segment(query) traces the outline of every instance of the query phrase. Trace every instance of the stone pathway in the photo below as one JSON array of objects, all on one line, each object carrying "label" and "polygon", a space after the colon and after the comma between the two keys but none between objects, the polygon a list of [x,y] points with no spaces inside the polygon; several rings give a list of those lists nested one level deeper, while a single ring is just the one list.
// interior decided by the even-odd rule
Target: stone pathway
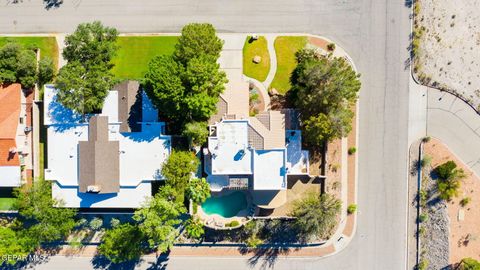
[{"label": "stone pathway", "polygon": [[270,59],[270,69],[268,74],[267,77],[263,83],[263,84],[267,90],[268,89],[275,76],[277,68],[277,63],[276,52],[274,46],[274,42],[276,38],[279,35],[273,34],[267,34],[265,35],[264,35],[267,41],[267,45],[269,53]]}]

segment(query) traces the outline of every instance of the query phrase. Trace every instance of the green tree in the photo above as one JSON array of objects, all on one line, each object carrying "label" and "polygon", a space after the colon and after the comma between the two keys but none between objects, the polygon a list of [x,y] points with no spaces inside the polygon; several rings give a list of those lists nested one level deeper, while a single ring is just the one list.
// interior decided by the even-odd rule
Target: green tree
[{"label": "green tree", "polygon": [[145,91],[161,114],[172,121],[184,122],[188,112],[184,109],[188,106],[184,98],[185,94],[185,88],[182,81],[182,77],[184,73],[184,67],[175,61],[169,56],[157,56],[150,61],[148,67],[143,83]]},{"label": "green tree", "polygon": [[17,198],[15,202],[15,207],[18,211],[21,219],[25,223],[25,228],[29,230],[29,235],[38,239],[38,242],[47,242],[56,241],[62,239],[69,234],[75,225],[75,220],[76,210],[62,207],[63,203],[53,198],[51,192],[51,183],[41,179],[36,181],[31,185],[25,185],[20,188],[15,190],[15,194]]},{"label": "green tree", "polygon": [[69,62],[78,62],[86,66],[102,64],[107,65],[108,70],[113,67],[111,61],[118,48],[116,44],[118,33],[115,28],[107,27],[97,20],[91,23],[83,23],[78,25],[74,33],[65,37],[65,47],[62,54],[65,60]]},{"label": "green tree", "polygon": [[191,146],[200,146],[204,144],[207,140],[209,134],[208,130],[208,126],[206,122],[191,122],[186,124],[184,129],[182,133],[182,135],[188,138]]},{"label": "green tree", "polygon": [[182,203],[169,200],[157,194],[157,195],[147,201],[143,207],[135,211],[133,219],[138,222],[140,230],[145,236],[151,248],[155,248],[161,252],[165,252],[171,248],[179,232],[176,228],[181,222],[180,215],[186,212],[186,210]]},{"label": "green tree", "polygon": [[[324,56],[311,49],[305,49],[297,53],[296,57],[298,64],[292,74],[291,80],[292,86],[290,95],[295,106],[300,110],[302,119],[304,123],[303,128],[307,137],[309,132],[315,132],[316,134],[310,137],[309,143],[315,145],[319,145],[326,140],[330,140],[346,136],[351,130],[351,124],[354,115],[350,107],[356,102],[358,93],[361,85],[359,77],[346,60],[342,58],[336,58],[330,55]],[[319,132],[314,130],[316,126],[320,128]]]},{"label": "green tree", "polygon": [[[24,231],[16,231],[9,227],[0,226],[0,257],[8,255],[15,255],[24,257],[28,255],[33,252],[38,243],[32,241],[31,237],[27,236]],[[6,257],[6,260],[3,262],[9,265],[14,265],[19,261],[14,259],[11,257]],[[0,266],[2,266],[1,262]]]},{"label": "green tree", "polygon": [[94,217],[89,223],[89,227],[93,230],[99,230],[103,225],[103,220],[99,217]]},{"label": "green tree", "polygon": [[438,188],[440,198],[449,201],[454,197],[457,197],[459,194],[459,190],[461,186],[461,180],[466,177],[465,173],[464,173],[463,169],[457,167],[456,163],[452,161],[448,161],[438,166],[435,170],[439,177],[437,184],[437,190]]},{"label": "green tree", "polygon": [[39,85],[42,86],[47,83],[52,82],[53,79],[55,75],[55,67],[52,59],[48,57],[44,57],[39,61],[38,66],[38,77]]},{"label": "green tree", "polygon": [[435,170],[438,175],[439,179],[445,180],[453,178],[462,178],[464,177],[464,173],[462,169],[457,169],[457,164],[453,161],[450,160],[438,166]]},{"label": "green tree", "polygon": [[226,75],[223,71],[221,71],[218,63],[211,56],[201,55],[199,57],[191,59],[187,64],[184,79],[184,85],[187,90],[185,98],[190,114],[190,119],[195,121],[208,120],[216,111],[216,106],[219,97],[225,88],[224,84],[228,82]]},{"label": "green tree", "polygon": [[190,23],[192,24],[185,25],[182,30],[181,35],[175,48],[174,56],[176,60],[186,65],[190,60],[197,57],[202,54],[212,56],[215,62],[219,58],[223,45],[223,41],[216,36],[216,31],[212,24],[205,23]]},{"label": "green tree", "polygon": [[115,82],[113,74],[104,66],[101,65],[89,67],[87,70],[83,65],[78,62],[71,62],[61,68],[56,79],[55,87],[58,89],[57,98],[62,105],[80,114],[85,114],[100,110],[102,109],[104,101],[107,96],[109,91],[113,86]]},{"label": "green tree", "polygon": [[304,198],[294,203],[294,207],[291,215],[296,218],[295,222],[302,235],[307,238],[314,236],[322,238],[328,238],[331,234],[337,223],[337,217],[341,210],[341,201],[329,194],[324,194],[320,195],[313,193],[308,193]]},{"label": "green tree", "polygon": [[161,172],[163,176],[166,180],[167,185],[170,185],[176,192],[176,201],[183,202],[184,198],[185,190],[193,174],[197,169],[199,165],[199,161],[198,160],[193,153],[185,151],[172,151],[166,162],[163,165]]},{"label": "green tree", "polygon": [[142,233],[137,226],[132,225],[128,223],[124,223],[126,224],[119,225],[112,229],[106,231],[102,239],[102,241],[98,249],[100,254],[104,256],[112,262],[115,263],[122,263],[128,261],[137,260],[140,258],[142,251],[142,245],[143,237]]},{"label": "green tree", "polygon": [[463,270],[480,270],[480,262],[472,258],[463,258],[461,262],[458,269]]},{"label": "green tree", "polygon": [[37,79],[36,66],[36,56],[33,50],[27,49],[15,42],[7,42],[0,50],[0,83],[13,83],[18,82],[25,88],[30,88],[34,86]]},{"label": "green tree", "polygon": [[203,224],[200,219],[195,217],[191,217],[190,219],[186,221],[185,228],[188,237],[195,239],[200,239],[204,234],[204,228]]},{"label": "green tree", "polygon": [[186,192],[187,198],[191,199],[194,203],[201,204],[207,200],[210,196],[210,187],[205,178],[192,178],[188,183],[186,190]]}]

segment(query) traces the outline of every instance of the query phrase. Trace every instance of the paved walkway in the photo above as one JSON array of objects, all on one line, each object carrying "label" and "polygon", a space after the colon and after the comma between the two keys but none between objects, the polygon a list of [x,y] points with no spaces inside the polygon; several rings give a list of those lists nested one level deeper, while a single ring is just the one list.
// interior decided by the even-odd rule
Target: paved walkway
[{"label": "paved walkway", "polygon": [[279,35],[273,34],[267,34],[265,35],[264,35],[267,41],[267,45],[269,53],[270,59],[270,69],[268,74],[267,77],[263,83],[263,84],[267,90],[268,89],[275,76],[277,68],[277,61],[276,52],[274,46],[274,42],[276,38]]},{"label": "paved walkway", "polygon": [[438,138],[444,143],[463,161],[478,175],[480,175],[480,116],[468,105],[463,101],[456,97],[448,93],[439,91],[428,87],[427,133],[431,136]]}]

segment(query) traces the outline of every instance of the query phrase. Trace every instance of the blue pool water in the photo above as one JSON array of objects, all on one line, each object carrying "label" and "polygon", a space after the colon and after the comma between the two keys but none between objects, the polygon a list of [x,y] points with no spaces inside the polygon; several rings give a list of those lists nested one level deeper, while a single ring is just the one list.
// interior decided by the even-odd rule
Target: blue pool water
[{"label": "blue pool water", "polygon": [[237,191],[220,197],[211,197],[206,200],[201,206],[203,210],[206,214],[217,214],[223,217],[228,218],[235,216],[239,211],[247,208],[247,200],[245,194],[242,192]]}]

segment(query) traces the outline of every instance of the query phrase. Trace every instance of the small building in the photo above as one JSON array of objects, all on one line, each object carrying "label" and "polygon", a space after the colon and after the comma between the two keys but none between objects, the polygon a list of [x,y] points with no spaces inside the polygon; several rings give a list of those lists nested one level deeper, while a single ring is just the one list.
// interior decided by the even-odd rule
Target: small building
[{"label": "small building", "polygon": [[0,86],[0,184],[0,188],[11,188],[20,186],[26,180],[31,178],[32,174],[31,139],[31,107],[33,99],[33,93],[27,91],[23,91],[20,84],[15,83],[4,87]]},{"label": "small building", "polygon": [[158,113],[147,96],[140,88],[138,82],[128,81],[115,86],[109,93],[105,101],[101,113],[83,116],[74,113],[56,101],[56,90],[50,85],[45,86],[44,97],[45,102],[44,121],[47,128],[47,159],[44,179],[53,181],[52,190],[52,196],[63,201],[65,207],[80,208],[139,208],[144,201],[152,195],[152,182],[164,180],[161,174],[161,168],[171,151],[171,137],[165,135],[165,124],[158,121]]}]

